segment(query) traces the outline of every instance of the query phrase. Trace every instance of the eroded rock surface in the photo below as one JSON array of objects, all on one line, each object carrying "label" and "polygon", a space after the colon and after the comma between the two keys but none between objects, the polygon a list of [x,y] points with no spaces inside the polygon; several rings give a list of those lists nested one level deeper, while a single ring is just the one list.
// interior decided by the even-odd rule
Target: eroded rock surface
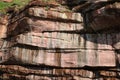
[{"label": "eroded rock surface", "polygon": [[[119,17],[115,17],[118,15],[120,9],[113,6],[119,6],[119,2],[113,3],[113,2],[109,4],[95,8],[91,11],[84,11],[90,8],[88,8],[83,6],[82,9],[86,9],[81,11],[81,8],[78,6],[84,5],[86,3],[77,4],[78,10],[77,12],[71,11],[69,5],[59,1],[57,2],[53,0],[48,2],[40,0],[34,0],[23,9],[21,11],[14,13],[9,18],[9,22],[1,25],[1,26],[5,26],[3,31],[1,31],[0,36],[6,35],[5,37],[1,37],[0,44],[1,48],[0,55],[0,73],[1,79],[6,80],[12,80],[10,79],[17,80],[96,80],[119,80],[120,78],[120,42],[119,21]],[[97,4],[102,5],[98,2],[92,3],[88,6],[95,4],[94,7]],[[77,7],[75,5],[73,8]],[[110,11],[113,10],[113,13]],[[72,5],[75,3],[71,3]],[[60,1],[66,1],[62,0]],[[7,27],[7,32],[6,30]]]}]

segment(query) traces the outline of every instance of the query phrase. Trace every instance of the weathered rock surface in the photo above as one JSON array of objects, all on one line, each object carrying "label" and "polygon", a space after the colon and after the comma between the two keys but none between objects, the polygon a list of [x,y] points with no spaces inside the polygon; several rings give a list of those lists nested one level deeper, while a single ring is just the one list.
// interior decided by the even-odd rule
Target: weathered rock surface
[{"label": "weathered rock surface", "polygon": [[[36,67],[30,66],[32,67],[28,66],[30,67],[25,66],[9,65],[5,66],[7,65],[1,65],[0,68],[1,68],[1,72],[5,72],[8,74],[2,74],[3,77],[4,75],[4,79],[17,79],[24,80],[22,79],[27,80],[40,80],[38,79],[43,80],[88,80],[99,79],[103,80],[102,76],[103,78],[104,76],[107,77],[103,79],[110,80],[120,80],[116,78],[119,77],[120,74],[119,74],[115,72],[116,70],[112,68],[105,68],[105,70],[103,69],[96,69],[96,71],[91,70],[96,68],[86,69],[88,68],[80,69],[64,69],[60,68],[46,67],[45,66],[41,67]],[[7,72],[6,70],[7,68]]]},{"label": "weathered rock surface", "polygon": [[[87,14],[86,14],[88,19],[88,23],[91,23],[87,25],[91,25],[89,26],[92,27],[93,30],[98,31],[99,30],[104,31],[105,30],[106,31],[111,28],[116,30],[120,30],[119,24],[120,26],[119,19],[120,21],[119,15],[120,17],[119,13],[120,7],[120,3],[116,3],[108,5],[107,5],[103,7],[101,7],[101,8],[91,12]],[[88,16],[91,15],[93,16]]]},{"label": "weathered rock surface", "polygon": [[0,38],[5,38],[6,36],[7,31],[7,27],[8,21],[7,20],[7,16],[4,16],[0,18]]},{"label": "weathered rock surface", "polygon": [[[53,1],[47,2],[43,2],[40,0],[36,1],[36,0],[29,4],[26,8],[19,12],[17,12],[9,18],[9,25],[4,24],[5,30],[1,31],[0,36],[6,35],[5,37],[1,37],[0,44],[1,48],[0,53],[0,73],[1,79],[9,80],[13,79],[14,80],[96,80],[119,80],[120,78],[120,41],[119,22],[119,17],[115,17],[119,12],[119,10],[111,4],[109,4],[104,7],[86,13],[87,16],[83,16],[83,13],[74,12],[69,10],[66,5],[62,6],[58,3]],[[118,12],[109,15],[105,12],[108,11],[109,12],[110,7],[108,6],[112,6],[112,10],[114,7]],[[119,3],[114,3],[118,6]],[[5,31],[7,27],[7,32]],[[91,28],[94,29],[95,30],[91,30]],[[92,19],[92,22],[89,21]],[[0,28],[3,29],[3,27]]]}]

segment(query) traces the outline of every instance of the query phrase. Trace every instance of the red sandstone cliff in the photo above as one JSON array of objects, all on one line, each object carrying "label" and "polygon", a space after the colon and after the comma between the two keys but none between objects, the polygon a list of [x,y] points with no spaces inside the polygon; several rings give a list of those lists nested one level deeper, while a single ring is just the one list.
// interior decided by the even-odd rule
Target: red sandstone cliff
[{"label": "red sandstone cliff", "polygon": [[[0,55],[0,75],[2,80],[119,80],[120,78],[120,38],[119,7],[120,2],[111,2],[109,3],[105,2],[101,2],[91,3],[86,6],[83,6],[86,2],[73,5],[73,2],[68,5],[66,2],[60,2],[51,1],[47,2],[40,0],[35,0],[28,5],[20,11],[15,13],[9,17],[7,24],[0,24],[2,30],[0,34],[1,38],[0,44],[1,48]],[[76,13],[68,8],[70,8],[76,10]],[[101,6],[101,3],[106,5]],[[101,7],[95,7],[99,5]],[[81,5],[84,7],[80,7]],[[6,34],[5,36],[2,34]]]}]

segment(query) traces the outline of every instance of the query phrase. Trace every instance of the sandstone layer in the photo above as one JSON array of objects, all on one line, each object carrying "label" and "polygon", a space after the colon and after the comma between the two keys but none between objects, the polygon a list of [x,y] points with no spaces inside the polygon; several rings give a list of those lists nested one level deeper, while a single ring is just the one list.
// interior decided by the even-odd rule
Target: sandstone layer
[{"label": "sandstone layer", "polygon": [[[1,35],[0,46],[1,46],[0,51],[0,75],[2,80],[56,80],[119,80],[120,78],[120,38],[119,7],[120,3],[116,2],[98,1],[96,0],[92,2],[78,2],[82,4],[74,4],[74,2],[69,3],[62,0],[60,0],[65,2],[50,1],[34,0],[23,9],[19,11],[13,13],[13,15],[9,16],[8,21],[4,24],[0,23],[1,28],[0,37]],[[85,6],[83,5],[89,3],[89,5]],[[101,5],[103,3],[106,5]]]}]

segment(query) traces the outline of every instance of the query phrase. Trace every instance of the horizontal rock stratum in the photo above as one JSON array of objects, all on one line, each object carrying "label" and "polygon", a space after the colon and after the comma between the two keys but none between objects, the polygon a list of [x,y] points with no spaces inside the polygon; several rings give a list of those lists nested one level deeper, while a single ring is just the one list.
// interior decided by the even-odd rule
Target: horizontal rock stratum
[{"label": "horizontal rock stratum", "polygon": [[[70,7],[70,5],[59,2],[54,1],[54,0],[47,2],[40,0],[34,0],[23,9],[19,11],[13,13],[13,15],[9,16],[8,22],[4,24],[0,23],[2,31],[0,33],[1,38],[0,43],[1,48],[0,51],[0,67],[1,79],[12,80],[69,80],[119,80],[120,78],[120,35],[119,13],[119,2],[113,3],[115,2],[110,2],[110,4],[107,4],[99,7],[96,7],[97,4],[100,5],[102,4],[98,2],[89,4],[95,8],[91,10],[89,7],[83,6],[82,8],[78,7],[85,4],[87,4],[83,2],[74,6]],[[75,12],[69,9],[77,7],[78,10]],[[75,2],[71,2],[72,6]],[[62,0],[60,1],[66,1]],[[113,12],[110,11],[113,10]]]}]

